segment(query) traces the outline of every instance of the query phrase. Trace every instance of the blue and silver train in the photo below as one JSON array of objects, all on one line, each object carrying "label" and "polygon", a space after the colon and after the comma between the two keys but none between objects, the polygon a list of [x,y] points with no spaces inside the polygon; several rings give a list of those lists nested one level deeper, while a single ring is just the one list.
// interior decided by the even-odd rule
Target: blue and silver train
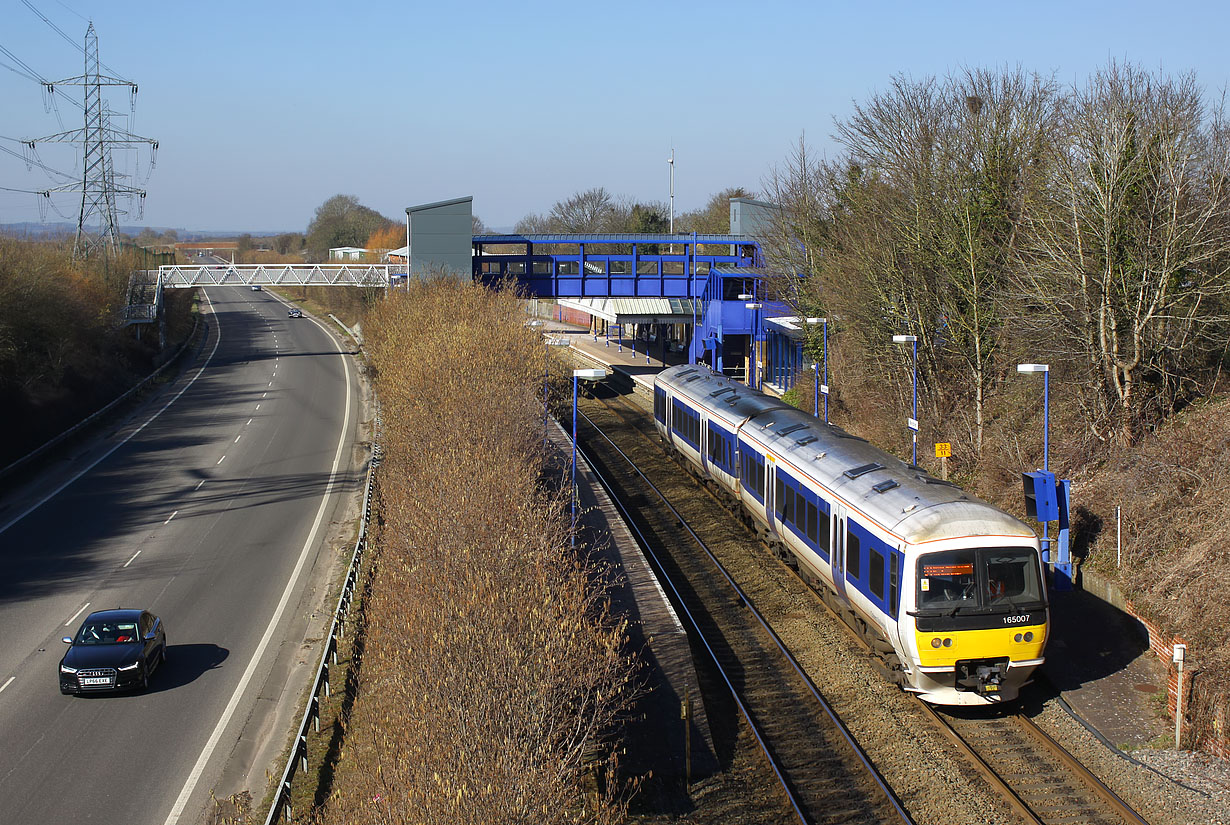
[{"label": "blue and silver train", "polygon": [[877,667],[887,678],[929,702],[944,705],[979,705],[1012,701],[1041,664],[1049,627],[1048,603],[1038,538],[1028,525],[984,501],[782,401],[692,364],[667,368],[655,378],[654,417],[660,435],[696,473],[740,511],[766,542],[796,566],[876,653]]}]

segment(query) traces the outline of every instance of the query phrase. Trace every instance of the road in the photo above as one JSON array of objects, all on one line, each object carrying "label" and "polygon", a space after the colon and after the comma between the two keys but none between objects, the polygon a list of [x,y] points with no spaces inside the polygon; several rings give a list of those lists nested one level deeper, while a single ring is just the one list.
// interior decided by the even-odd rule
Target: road
[{"label": "road", "polygon": [[[355,365],[339,352],[339,344],[310,318],[288,319],[285,305],[268,293],[239,288],[210,288],[209,336],[196,363],[107,447],[131,436],[96,466],[75,467],[66,479],[86,469],[76,480],[14,523],[27,504],[0,508],[0,815],[6,825],[76,822],[124,824],[197,821],[274,665],[274,654],[296,621],[296,609],[314,565],[331,561],[321,539],[357,485],[351,452],[360,417]],[[162,617],[168,633],[168,659],[145,694],[74,697],[59,694],[56,669],[64,644],[88,611],[119,606],[148,608]]]}]

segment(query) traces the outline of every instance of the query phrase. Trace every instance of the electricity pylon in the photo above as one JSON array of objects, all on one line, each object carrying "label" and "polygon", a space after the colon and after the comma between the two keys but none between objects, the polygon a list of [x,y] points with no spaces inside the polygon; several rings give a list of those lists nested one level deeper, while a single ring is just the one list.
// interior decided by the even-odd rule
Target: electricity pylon
[{"label": "electricity pylon", "polygon": [[[85,71],[83,75],[45,84],[53,94],[55,85],[84,86],[84,127],[29,141],[33,143],[79,143],[83,145],[83,175],[81,185],[71,184],[47,190],[51,192],[81,192],[82,197],[74,248],[74,257],[85,257],[100,246],[114,253],[118,251],[119,239],[116,200],[117,196],[145,198],[144,190],[117,183],[111,151],[115,145],[149,144],[151,148],[151,164],[158,145],[157,141],[114,129],[111,125],[111,114],[102,96],[102,86],[127,86],[135,96],[137,89],[136,83],[100,74],[97,34],[91,22],[85,36]],[[96,220],[99,228],[95,231],[92,227]]]}]

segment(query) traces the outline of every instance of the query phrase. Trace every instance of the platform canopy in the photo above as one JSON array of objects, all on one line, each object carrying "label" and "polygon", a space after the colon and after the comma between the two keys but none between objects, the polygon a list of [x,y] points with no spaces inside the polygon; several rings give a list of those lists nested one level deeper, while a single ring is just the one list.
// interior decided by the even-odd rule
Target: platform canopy
[{"label": "platform canopy", "polygon": [[692,299],[646,297],[630,298],[568,298],[558,300],[561,306],[582,311],[611,323],[645,324],[691,323],[694,318],[694,311],[699,312],[701,307],[698,301],[695,306]]}]

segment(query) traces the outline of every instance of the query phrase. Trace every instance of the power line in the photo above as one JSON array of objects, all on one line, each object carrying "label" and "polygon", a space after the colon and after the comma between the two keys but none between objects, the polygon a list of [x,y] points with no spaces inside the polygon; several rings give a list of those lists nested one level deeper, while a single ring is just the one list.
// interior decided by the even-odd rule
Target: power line
[{"label": "power line", "polygon": [[[84,55],[86,52],[85,48],[62,30],[48,18],[28,0],[22,0],[23,4],[46,24],[66,41]],[[116,79],[123,80],[125,79],[104,63],[99,64],[114,75]]]}]

